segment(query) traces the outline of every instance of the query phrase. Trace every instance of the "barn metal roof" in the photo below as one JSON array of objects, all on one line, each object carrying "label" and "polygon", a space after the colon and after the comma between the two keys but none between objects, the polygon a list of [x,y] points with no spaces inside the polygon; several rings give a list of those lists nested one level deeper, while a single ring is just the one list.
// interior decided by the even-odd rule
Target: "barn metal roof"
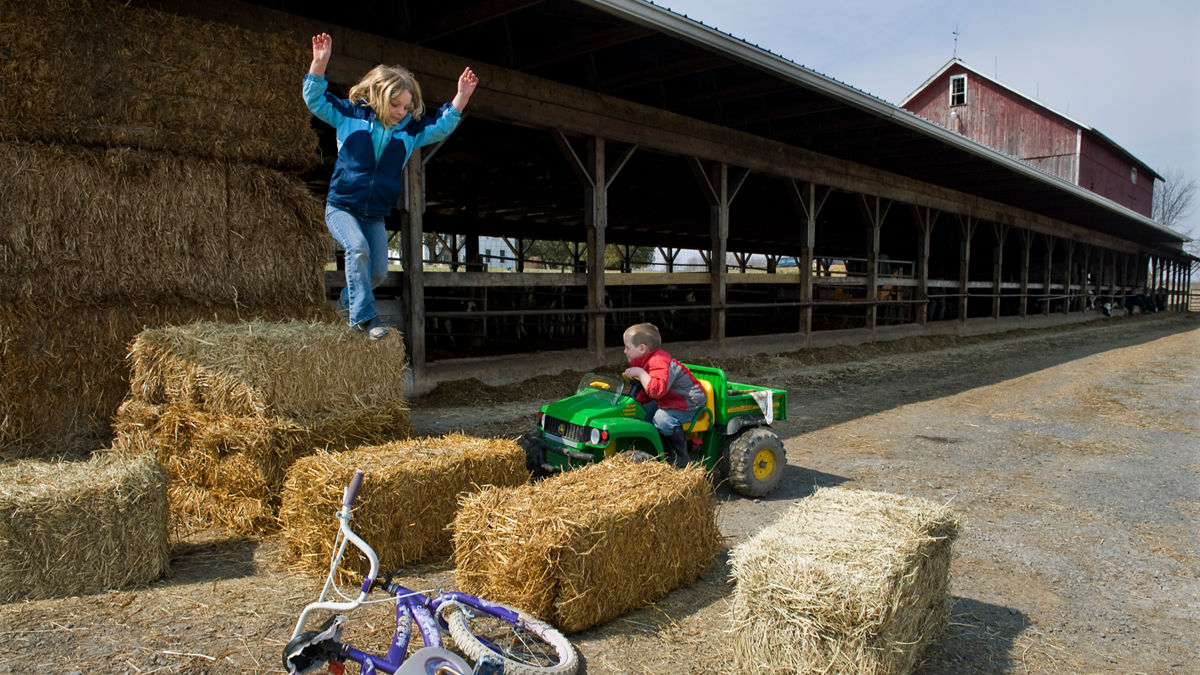
[{"label": "barn metal roof", "polygon": [[953,132],[879,98],[695,20],[644,0],[448,0],[414,3],[333,3],[309,0],[262,0],[261,4],[526,73],[541,78],[635,102],[998,202],[1149,246],[1177,251],[1187,238],[1101,196]]}]

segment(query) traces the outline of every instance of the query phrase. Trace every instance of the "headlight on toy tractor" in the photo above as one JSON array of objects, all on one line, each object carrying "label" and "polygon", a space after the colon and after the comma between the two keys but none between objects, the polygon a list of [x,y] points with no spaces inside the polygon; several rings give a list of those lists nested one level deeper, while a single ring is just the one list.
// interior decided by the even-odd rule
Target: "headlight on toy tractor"
[{"label": "headlight on toy tractor", "polygon": [[590,431],[590,443],[593,445],[600,445],[603,443],[607,443],[609,435],[607,431],[596,428],[592,428]]}]

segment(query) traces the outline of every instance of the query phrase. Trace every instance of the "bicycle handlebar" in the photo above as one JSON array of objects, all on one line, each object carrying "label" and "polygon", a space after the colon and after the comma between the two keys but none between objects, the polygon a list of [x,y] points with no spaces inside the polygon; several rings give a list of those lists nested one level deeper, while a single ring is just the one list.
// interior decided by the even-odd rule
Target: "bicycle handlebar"
[{"label": "bicycle handlebar", "polygon": [[[355,609],[364,603],[379,571],[379,563],[377,552],[351,529],[349,522],[351,518],[350,512],[360,490],[365,473],[357,469],[351,481],[344,491],[342,509],[335,515],[340,522],[339,527],[341,545],[335,547],[325,585],[317,602],[309,604],[301,613],[292,635],[293,641],[301,634],[307,617],[313,610],[347,611]],[[334,584],[334,577],[347,544],[351,544],[360,550],[369,562],[369,572],[365,578],[358,598],[347,602],[326,602],[325,600]]]},{"label": "bicycle handlebar", "polygon": [[360,490],[364,475],[363,470],[356,470],[351,482],[344,492],[343,503],[343,508],[347,513],[351,510]]}]

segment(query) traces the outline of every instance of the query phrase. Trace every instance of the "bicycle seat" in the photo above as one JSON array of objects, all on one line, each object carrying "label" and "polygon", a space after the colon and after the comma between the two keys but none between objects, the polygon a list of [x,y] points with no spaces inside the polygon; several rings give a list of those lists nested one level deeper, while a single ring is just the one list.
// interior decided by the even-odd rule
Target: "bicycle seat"
[{"label": "bicycle seat", "polygon": [[329,617],[318,630],[303,632],[285,646],[283,654],[283,664],[289,675],[303,675],[315,672],[327,663],[338,658],[341,651],[341,624],[349,619],[341,614]]}]

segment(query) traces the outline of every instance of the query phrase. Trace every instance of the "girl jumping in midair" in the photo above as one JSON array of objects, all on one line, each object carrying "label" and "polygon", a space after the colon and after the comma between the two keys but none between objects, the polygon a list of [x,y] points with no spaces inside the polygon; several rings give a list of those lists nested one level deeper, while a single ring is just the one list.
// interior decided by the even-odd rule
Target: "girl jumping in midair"
[{"label": "girl jumping in midair", "polygon": [[372,289],[386,279],[388,262],[387,234],[384,219],[402,191],[403,170],[414,149],[444,140],[458,126],[463,111],[478,83],[478,78],[468,66],[459,77],[456,97],[430,115],[426,115],[420,87],[411,72],[401,67],[377,65],[349,90],[349,101],[328,93],[325,72],[332,50],[332,37],[324,33],[312,37],[313,60],[303,83],[303,97],[310,112],[336,129],[338,153],[327,196],[326,225],[345,252],[346,283],[339,301],[347,311],[350,324],[373,339],[385,338],[389,331],[379,318]]}]

